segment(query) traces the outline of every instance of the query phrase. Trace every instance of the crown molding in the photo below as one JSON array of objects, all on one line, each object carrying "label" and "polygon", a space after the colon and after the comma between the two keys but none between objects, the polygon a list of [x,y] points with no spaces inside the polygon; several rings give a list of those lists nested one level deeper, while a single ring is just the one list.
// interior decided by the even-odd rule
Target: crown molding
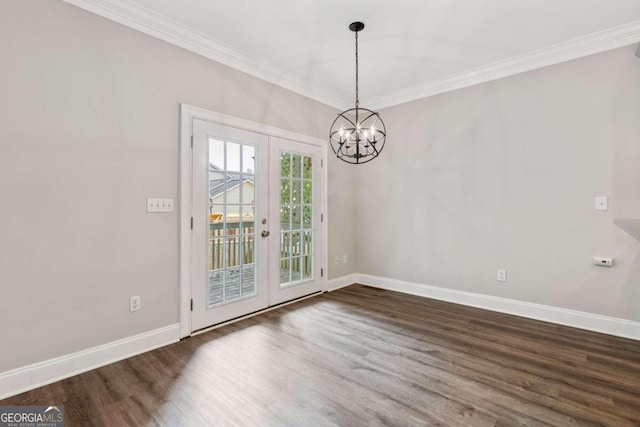
[{"label": "crown molding", "polygon": [[320,88],[313,86],[277,67],[267,62],[248,56],[201,33],[192,30],[172,19],[143,7],[130,0],[63,0],[64,2],[159,39],[256,77],[304,96],[336,108],[340,108],[345,105],[349,105],[351,99],[344,97],[337,97]]},{"label": "crown molding", "polygon": [[444,77],[407,88],[363,100],[362,103],[368,105],[374,109],[384,108],[483,83],[556,64],[640,42],[640,20],[616,27],[529,52],[460,73]]},{"label": "crown molding", "polygon": [[[299,94],[339,109],[351,104],[351,99],[331,94],[326,90],[310,85],[302,79],[292,75],[272,64],[246,55],[205,35],[190,29],[174,20],[143,7],[130,0],[62,0],[65,2],[213,60]],[[640,42],[640,20],[606,30],[594,33],[469,70],[377,96],[363,99],[362,103],[373,109],[384,108],[506,77]]]}]

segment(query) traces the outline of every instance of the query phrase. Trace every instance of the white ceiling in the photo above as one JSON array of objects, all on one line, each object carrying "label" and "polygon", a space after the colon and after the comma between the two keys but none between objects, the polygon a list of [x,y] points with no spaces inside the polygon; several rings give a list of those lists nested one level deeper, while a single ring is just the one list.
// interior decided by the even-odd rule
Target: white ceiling
[{"label": "white ceiling", "polygon": [[78,6],[338,108],[345,108],[354,102],[354,37],[347,24],[357,20],[363,21],[367,27],[360,34],[360,88],[361,106],[379,108],[510,75],[640,41],[640,0],[289,0],[63,0]]}]

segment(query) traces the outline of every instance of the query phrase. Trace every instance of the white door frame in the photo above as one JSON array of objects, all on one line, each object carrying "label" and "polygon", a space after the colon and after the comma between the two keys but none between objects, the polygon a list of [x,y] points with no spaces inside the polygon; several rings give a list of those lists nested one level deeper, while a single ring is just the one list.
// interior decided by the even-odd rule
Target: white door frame
[{"label": "white door frame", "polygon": [[[271,137],[276,137],[293,141],[322,147],[322,163],[326,163],[327,155],[327,144],[325,140],[246,120],[181,103],[180,134],[180,180],[179,184],[180,242],[179,306],[180,320],[180,338],[191,336],[191,219],[192,215],[191,210],[192,186],[191,187],[192,159],[191,147],[193,131],[192,126],[193,120],[197,119],[262,134]],[[327,223],[327,204],[328,183],[327,164],[321,168],[323,188],[321,202],[321,211],[325,219],[321,224],[322,244],[321,258],[320,262],[325,274],[321,279],[323,291],[327,291],[328,230]]]}]

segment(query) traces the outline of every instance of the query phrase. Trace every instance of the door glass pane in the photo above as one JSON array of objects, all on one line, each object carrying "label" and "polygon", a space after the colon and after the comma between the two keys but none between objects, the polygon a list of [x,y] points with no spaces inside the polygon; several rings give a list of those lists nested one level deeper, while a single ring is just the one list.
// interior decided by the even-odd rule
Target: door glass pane
[{"label": "door glass pane", "polygon": [[291,204],[296,205],[298,205],[302,203],[301,189],[301,181],[294,178],[291,182]]},{"label": "door glass pane", "polygon": [[224,301],[224,270],[215,270],[209,272],[209,294],[208,292],[209,305],[217,304]]},{"label": "door glass pane", "polygon": [[303,280],[312,278],[313,264],[313,260],[312,256],[307,256],[300,258],[303,260],[302,277]]},{"label": "door glass pane", "polygon": [[285,152],[281,153],[281,177],[284,178],[289,178],[291,175],[291,155],[288,153]]},{"label": "door glass pane", "polygon": [[281,205],[280,210],[280,221],[282,230],[288,230],[291,228],[290,219],[291,215],[290,206],[286,205]]},{"label": "door glass pane", "polygon": [[241,238],[242,251],[241,252],[241,265],[253,264],[255,259],[255,247],[254,243],[255,235],[251,234],[243,235]]},{"label": "door glass pane", "polygon": [[300,229],[302,212],[302,206],[298,205],[291,205],[290,210],[291,208],[291,228],[294,229]]},{"label": "door glass pane", "polygon": [[228,236],[225,240],[226,251],[225,254],[225,260],[226,258],[225,266],[229,268],[234,266],[234,269],[240,265],[240,253],[239,236]]},{"label": "door glass pane", "polygon": [[284,258],[286,259],[281,259],[280,264],[280,283],[281,285],[285,285],[291,282],[290,274],[291,272],[291,259],[289,258]]},{"label": "door glass pane", "polygon": [[281,182],[280,192],[280,196],[281,206],[289,206],[290,204],[291,192],[291,180],[289,179],[282,179]]},{"label": "door glass pane", "polygon": [[209,248],[208,267],[209,271],[217,270],[223,267],[224,261],[224,243],[222,238],[213,238],[209,240]]},{"label": "door glass pane", "polygon": [[282,232],[280,238],[280,257],[281,259],[285,259],[290,258],[291,254],[291,233],[289,232]]},{"label": "door glass pane", "polygon": [[209,172],[210,184],[212,180],[218,179],[220,180],[223,178],[225,165],[224,166],[225,154],[224,156],[225,145],[224,141],[212,139],[209,139],[209,166],[210,164]]},{"label": "door glass pane", "polygon": [[246,296],[255,294],[254,284],[256,280],[255,277],[255,264],[248,265],[244,265],[241,267],[242,277],[242,283],[241,296]]},{"label": "door glass pane", "polygon": [[312,197],[312,181],[308,180],[304,180],[303,182],[302,180],[302,203],[306,204],[310,204],[313,202]]},{"label": "door glass pane", "polygon": [[245,178],[239,192],[241,193],[241,197],[238,197],[242,200],[241,204],[249,205],[253,205],[255,201],[255,185],[252,176],[251,179]]},{"label": "door glass pane", "polygon": [[280,158],[280,229],[280,287],[295,285],[305,280],[313,279],[313,232],[312,225],[315,206],[313,202],[313,162],[312,157],[300,155],[296,153],[282,152]]},{"label": "door glass pane", "polygon": [[312,178],[312,158],[304,155],[303,160],[303,178],[309,180],[313,179]]},{"label": "door glass pane", "polygon": [[256,198],[255,187],[255,177],[256,149],[251,145],[213,139],[209,139],[208,161],[209,165],[209,203],[208,207],[209,223],[208,267],[208,302],[210,306],[235,300],[239,298],[256,294],[256,243],[254,225],[254,215]]},{"label": "door glass pane", "polygon": [[240,289],[240,269],[238,266],[237,268],[225,269],[225,284],[224,289],[225,295],[225,301],[227,301],[239,298],[241,296]]},{"label": "door glass pane", "polygon": [[291,277],[291,282],[300,281],[302,277],[301,272],[301,258],[299,257],[295,257],[291,259],[292,268]]},{"label": "door glass pane", "polygon": [[302,156],[298,154],[293,154],[291,157],[291,169],[292,177],[295,178],[301,178],[301,176]]},{"label": "door glass pane", "polygon": [[312,206],[308,205],[306,205],[302,207],[303,228],[307,229],[312,227]]},{"label": "door glass pane", "polygon": [[242,161],[243,165],[242,167],[243,173],[247,174],[247,175],[251,174],[255,174],[255,147],[248,145],[243,145],[242,150],[243,148],[243,154]]},{"label": "door glass pane", "polygon": [[302,247],[302,254],[305,255],[311,255],[312,253],[312,231],[304,231],[302,237],[301,245]]},{"label": "door glass pane", "polygon": [[241,145],[236,143],[226,142],[226,172],[240,172],[240,153]]},{"label": "door glass pane", "polygon": [[241,213],[240,217],[241,221],[241,233],[243,234],[254,233],[254,225],[255,227],[254,218],[254,205],[241,205]]},{"label": "door glass pane", "polygon": [[291,238],[292,256],[299,256],[300,254],[300,231],[295,231],[291,233]]}]

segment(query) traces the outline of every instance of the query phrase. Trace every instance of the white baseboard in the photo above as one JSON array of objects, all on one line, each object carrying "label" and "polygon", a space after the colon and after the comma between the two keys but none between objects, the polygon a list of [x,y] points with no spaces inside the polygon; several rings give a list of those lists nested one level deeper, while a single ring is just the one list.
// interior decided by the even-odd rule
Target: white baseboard
[{"label": "white baseboard", "polygon": [[[371,275],[355,273],[329,280],[327,284],[327,290],[332,291],[357,283],[383,289],[465,305],[607,334],[636,340],[640,340],[640,322],[610,317],[550,306],[444,288]],[[20,368],[0,374],[0,400],[44,385],[45,385],[179,341],[180,325],[175,324],[64,356]]]},{"label": "white baseboard", "polygon": [[589,313],[551,306],[456,290],[377,276],[362,274],[352,274],[330,281],[346,286],[353,283],[358,283],[369,286],[474,307],[548,322],[635,340],[640,340],[640,322]]},{"label": "white baseboard", "polygon": [[179,341],[180,324],[176,324],[157,329],[119,340],[74,353],[5,372],[0,374],[0,400],[41,386],[42,386],[109,364],[173,343]]},{"label": "white baseboard", "polygon": [[348,286],[357,282],[358,274],[351,274],[332,279],[327,281],[327,291],[330,292]]}]

